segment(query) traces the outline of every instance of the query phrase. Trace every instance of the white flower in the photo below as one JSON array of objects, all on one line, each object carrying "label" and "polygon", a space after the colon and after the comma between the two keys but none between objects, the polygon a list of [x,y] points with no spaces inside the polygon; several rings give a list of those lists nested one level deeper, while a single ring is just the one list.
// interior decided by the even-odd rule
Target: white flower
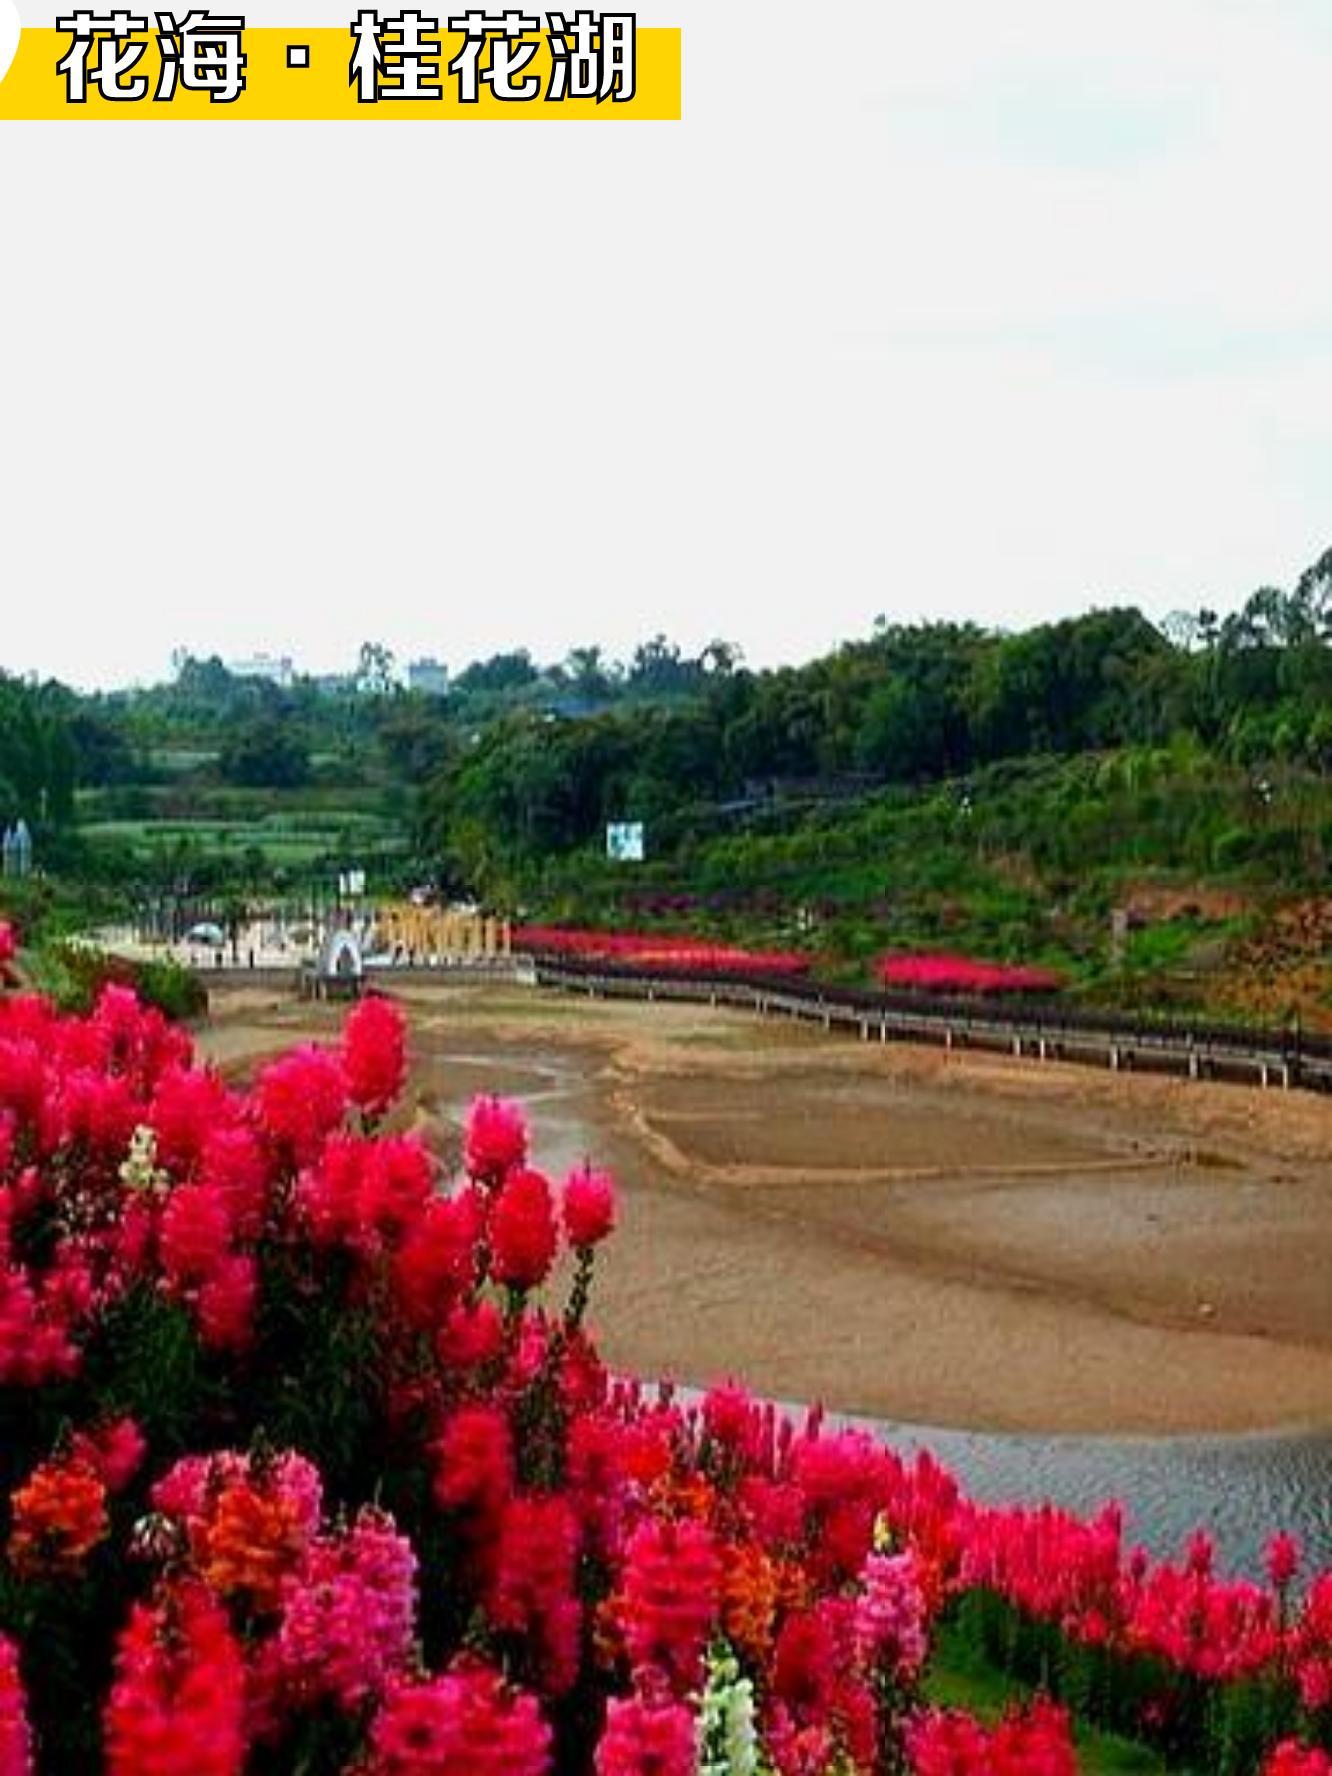
[{"label": "white flower", "polygon": [[157,1139],[155,1131],[148,1125],[139,1125],[133,1130],[128,1155],[118,1170],[120,1179],[128,1190],[147,1193],[163,1193],[170,1185],[169,1173],[157,1166]]},{"label": "white flower", "polygon": [[706,1686],[700,1701],[698,1728],[699,1776],[761,1776],[752,1681],[740,1675],[740,1666],[725,1644],[713,1648],[708,1654]]}]

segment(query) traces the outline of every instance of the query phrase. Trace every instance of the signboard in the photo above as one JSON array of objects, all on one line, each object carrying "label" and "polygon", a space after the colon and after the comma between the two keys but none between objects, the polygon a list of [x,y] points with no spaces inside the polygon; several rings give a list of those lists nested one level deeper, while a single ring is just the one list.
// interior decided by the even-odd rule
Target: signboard
[{"label": "signboard", "polygon": [[610,861],[640,863],[645,860],[645,826],[641,823],[612,823],[607,826],[607,855]]}]

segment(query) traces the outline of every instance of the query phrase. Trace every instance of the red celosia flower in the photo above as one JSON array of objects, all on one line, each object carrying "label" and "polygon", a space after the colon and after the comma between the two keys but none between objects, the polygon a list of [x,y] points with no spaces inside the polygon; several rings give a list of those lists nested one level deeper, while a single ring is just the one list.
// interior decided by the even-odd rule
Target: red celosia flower
[{"label": "red celosia flower", "polygon": [[26,1574],[69,1574],[77,1572],[90,1552],[109,1535],[105,1483],[95,1467],[83,1457],[75,1455],[42,1463],[14,1493],[11,1501],[12,1525],[7,1554],[17,1570]]},{"label": "red celosia flower", "polygon": [[790,1614],[782,1626],[775,1649],[772,1678],[774,1694],[798,1717],[823,1715],[829,1710],[839,1677],[838,1663],[839,1651],[829,1618],[822,1609],[814,1608]]},{"label": "red celosia flower", "polygon": [[514,1103],[490,1096],[482,1096],[473,1101],[466,1120],[464,1152],[466,1169],[471,1176],[492,1186],[500,1181],[508,1171],[523,1164],[528,1150],[527,1125],[521,1109]]},{"label": "red celosia flower", "polygon": [[0,1635],[0,1776],[31,1776],[32,1766],[31,1736],[26,1713],[24,1694],[19,1669],[17,1649],[8,1637]]},{"label": "red celosia flower", "polygon": [[496,1673],[481,1666],[461,1665],[454,1671],[429,1682],[394,1686],[372,1729],[367,1776],[545,1776],[551,1768],[551,1735],[534,1698],[508,1689]]},{"label": "red celosia flower", "polygon": [[570,1243],[576,1249],[589,1249],[605,1239],[614,1229],[616,1214],[616,1201],[614,1181],[609,1174],[584,1165],[571,1173],[565,1183],[563,1194],[563,1213],[565,1229]]},{"label": "red celosia flower", "polygon": [[498,1282],[520,1291],[538,1287],[549,1274],[556,1254],[558,1238],[551,1188],[543,1174],[520,1168],[509,1173],[494,1199],[489,1228],[492,1276]]},{"label": "red celosia flower", "polygon": [[105,1719],[108,1776],[238,1776],[245,1764],[244,1707],[244,1666],[224,1613],[198,1583],[187,1582],[165,1589],[154,1603],[135,1605],[118,1647],[115,1678]]},{"label": "red celosia flower", "polygon": [[311,1242],[319,1249],[345,1244],[359,1251],[367,1243],[361,1223],[362,1185],[373,1144],[359,1137],[336,1133],[327,1140],[317,1161],[301,1175],[296,1188],[296,1203]]},{"label": "red celosia flower", "polygon": [[378,1118],[386,1113],[401,1092],[406,1073],[406,1027],[401,1011],[384,997],[370,996],[361,1001],[345,1022],[341,1061],[351,1101],[368,1116]]}]

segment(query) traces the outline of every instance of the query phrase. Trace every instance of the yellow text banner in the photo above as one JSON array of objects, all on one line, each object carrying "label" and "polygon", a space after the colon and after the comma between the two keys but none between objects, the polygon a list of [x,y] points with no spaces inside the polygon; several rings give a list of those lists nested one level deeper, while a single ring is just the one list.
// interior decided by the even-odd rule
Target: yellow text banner
[{"label": "yellow text banner", "polygon": [[350,28],[248,27],[243,32],[244,87],[232,102],[214,103],[207,91],[187,90],[178,82],[171,98],[157,98],[163,56],[156,35],[146,32],[144,52],[123,79],[144,81],[147,95],[133,100],[109,98],[91,81],[82,102],[70,102],[68,76],[57,67],[70,48],[70,33],[50,28],[23,29],[14,61],[0,86],[0,121],[51,120],[114,122],[214,121],[596,121],[678,121],[682,113],[682,32],[678,29],[641,27],[637,32],[635,92],[630,99],[549,97],[552,57],[549,43],[543,40],[526,72],[540,83],[538,97],[523,101],[502,99],[483,83],[475,102],[464,102],[447,69],[465,43],[461,33],[440,32],[438,96],[405,99],[385,96],[363,103],[351,73],[354,44]]}]

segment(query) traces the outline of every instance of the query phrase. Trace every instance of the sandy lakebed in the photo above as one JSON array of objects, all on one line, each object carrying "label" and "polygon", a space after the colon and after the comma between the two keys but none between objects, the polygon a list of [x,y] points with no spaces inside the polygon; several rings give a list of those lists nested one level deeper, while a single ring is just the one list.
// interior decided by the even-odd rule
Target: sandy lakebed
[{"label": "sandy lakebed", "polygon": [[[466,1102],[480,1090],[518,1097],[530,1107],[537,1161],[555,1173],[588,1154],[616,1171],[622,1190],[622,1227],[600,1263],[595,1317],[604,1350],[617,1367],[697,1384],[737,1374],[762,1393],[896,1421],[979,1431],[1150,1435],[1312,1430],[1332,1426],[1332,1100],[904,1047],[872,1047],[706,1007],[589,1003],[511,986],[441,986],[402,994],[412,1025],[413,1071],[405,1112],[449,1161]],[[200,1048],[227,1070],[243,1075],[265,1054],[336,1030],[338,1012],[243,988],[220,989]]]}]

